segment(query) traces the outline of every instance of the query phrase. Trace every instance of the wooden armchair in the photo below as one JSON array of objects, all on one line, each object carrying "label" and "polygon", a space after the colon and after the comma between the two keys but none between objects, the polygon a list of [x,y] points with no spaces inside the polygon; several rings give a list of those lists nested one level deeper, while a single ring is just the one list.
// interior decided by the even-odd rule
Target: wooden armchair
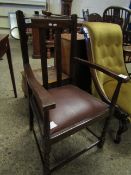
[{"label": "wooden armchair", "polygon": [[[102,72],[92,70],[92,77],[94,81],[95,86],[100,97],[106,102],[110,104],[113,97],[112,97],[115,91],[118,95],[117,103],[115,111],[115,115],[119,120],[119,129],[116,135],[115,143],[119,143],[121,140],[121,134],[125,131],[127,130],[127,124],[131,119],[131,81],[128,75],[128,73],[124,63],[123,54],[122,30],[121,29],[119,25],[111,23],[90,22],[83,24],[86,26],[83,28],[87,28],[89,33],[91,45],[91,54],[89,58],[89,60],[93,63],[98,64],[103,67],[106,68],[107,74],[108,75],[101,73]],[[87,43],[87,35],[85,32],[85,40]],[[87,45],[89,45],[88,42]]]},{"label": "wooden armchair", "polygon": [[[128,27],[131,20],[131,10],[127,8],[115,6],[111,6],[107,8],[106,8],[103,13],[103,21],[106,22],[115,23],[121,26],[121,27],[123,34],[123,43],[124,59],[125,63],[131,63],[131,31],[129,31],[129,27]],[[130,75],[131,75],[130,71],[129,74]]]},{"label": "wooden armchair", "polygon": [[[75,64],[76,59],[72,59],[75,55],[77,27],[77,16],[73,15],[67,19],[59,18],[54,18],[34,17],[30,19],[26,19],[21,11],[16,11],[18,25],[20,36],[20,42],[21,46],[24,69],[28,90],[28,94],[30,117],[30,129],[33,131],[43,165],[43,171],[44,175],[49,175],[53,171],[62,166],[66,163],[70,161],[79,156],[93,147],[97,145],[97,146],[102,147],[104,143],[105,137],[106,132],[110,117],[112,116],[113,112],[114,104],[109,105],[103,102],[77,87],[75,84],[74,74]],[[49,161],[51,149],[51,146],[55,143],[77,132],[93,123],[93,122],[104,119],[105,118],[104,126],[100,135],[98,136],[89,130],[97,139],[97,141],[88,147],[74,155],[63,161],[55,167],[51,168]],[[40,53],[41,57],[42,77],[42,85],[38,82],[34,75],[29,62],[29,58],[26,31],[25,33],[27,27],[34,27],[38,28],[40,35]],[[46,31],[50,28],[54,30],[55,43],[55,57],[56,61],[55,72],[56,81],[52,83],[49,82],[48,75],[47,59],[46,44]],[[70,56],[70,64],[69,75],[64,79],[62,79],[62,64],[61,37],[61,33],[64,29],[68,29],[71,33]],[[38,129],[36,132],[34,125],[36,125],[34,119],[38,120],[37,121],[41,139],[37,137]]]}]

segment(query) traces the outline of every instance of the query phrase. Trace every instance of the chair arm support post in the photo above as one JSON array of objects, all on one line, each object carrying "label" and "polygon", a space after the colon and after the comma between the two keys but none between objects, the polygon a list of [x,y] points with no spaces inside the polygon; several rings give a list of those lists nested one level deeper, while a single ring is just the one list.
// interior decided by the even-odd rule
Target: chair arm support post
[{"label": "chair arm support post", "polygon": [[118,81],[117,85],[113,94],[111,101],[111,106],[115,106],[117,101],[120,90],[122,84],[122,80],[121,82],[119,81]]}]

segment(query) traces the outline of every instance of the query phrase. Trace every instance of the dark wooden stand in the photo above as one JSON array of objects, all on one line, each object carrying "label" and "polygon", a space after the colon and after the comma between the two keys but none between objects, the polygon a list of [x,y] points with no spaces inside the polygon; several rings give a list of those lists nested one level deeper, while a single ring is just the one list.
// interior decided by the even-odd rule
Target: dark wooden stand
[{"label": "dark wooden stand", "polygon": [[[32,31],[32,36],[33,50],[33,56],[32,54],[33,58],[40,58],[40,50],[39,41],[40,43],[39,34],[39,30],[37,28],[33,28]],[[54,48],[54,42],[52,34],[52,31],[49,31],[49,39],[47,41],[47,52],[48,54],[47,55],[49,59],[51,56],[51,48]]]},{"label": "dark wooden stand", "polygon": [[[33,58],[40,58],[40,54],[39,39],[39,32],[37,28],[33,28],[32,33],[33,43],[32,41],[33,45]],[[72,1],[74,0],[61,0],[61,14],[64,15],[71,15],[71,11]],[[48,46],[47,48],[49,57],[50,57],[50,48],[53,48],[54,46],[53,41],[52,43],[52,39],[49,45],[48,43],[49,48]]]},{"label": "dark wooden stand", "polygon": [[33,58],[40,58],[40,52],[39,39],[39,30],[37,28],[33,28],[32,31],[32,38],[33,52],[33,56],[32,54]]}]

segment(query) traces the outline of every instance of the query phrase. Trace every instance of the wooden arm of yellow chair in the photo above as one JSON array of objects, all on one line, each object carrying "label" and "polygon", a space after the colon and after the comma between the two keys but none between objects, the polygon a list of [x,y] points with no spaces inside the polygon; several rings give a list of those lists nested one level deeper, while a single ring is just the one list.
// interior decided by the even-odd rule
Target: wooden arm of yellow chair
[{"label": "wooden arm of yellow chair", "polygon": [[119,75],[116,73],[115,73],[108,69],[103,67],[104,66],[101,66],[97,64],[92,63],[86,60],[85,60],[75,57],[74,60],[79,63],[82,64],[89,66],[88,67],[96,69],[110,76],[120,82],[121,81],[123,83],[127,83],[130,79],[130,77],[126,75],[120,74]]}]

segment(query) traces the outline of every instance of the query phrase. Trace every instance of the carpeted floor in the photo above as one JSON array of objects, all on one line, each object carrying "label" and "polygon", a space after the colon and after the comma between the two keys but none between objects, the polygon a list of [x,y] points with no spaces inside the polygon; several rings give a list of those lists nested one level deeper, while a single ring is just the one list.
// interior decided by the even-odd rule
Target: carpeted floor
[{"label": "carpeted floor", "polygon": [[[0,127],[0,175],[42,175],[42,166],[33,135],[29,130],[28,125],[28,112],[27,101],[24,97],[21,87],[21,80],[22,62],[19,41],[15,40],[10,40],[11,45],[12,59],[14,67],[14,70],[18,95],[18,98],[14,98],[7,62],[6,57],[0,62]],[[118,123],[116,119],[112,119],[107,135],[107,138],[103,149],[98,149],[96,148],[81,156],[65,166],[52,174],[57,175],[118,175],[131,175],[131,139],[130,135],[131,131],[131,126],[129,126],[129,130],[124,134],[122,142],[118,145],[114,144],[112,139],[118,126]],[[57,162],[67,156],[80,149],[85,145],[92,141],[93,137],[88,134],[83,129],[81,132],[72,136],[68,139],[66,139],[59,143],[54,145],[51,156],[52,163]],[[96,123],[93,127],[98,133],[103,123]],[[31,59],[34,67],[39,67],[39,60]]]}]

